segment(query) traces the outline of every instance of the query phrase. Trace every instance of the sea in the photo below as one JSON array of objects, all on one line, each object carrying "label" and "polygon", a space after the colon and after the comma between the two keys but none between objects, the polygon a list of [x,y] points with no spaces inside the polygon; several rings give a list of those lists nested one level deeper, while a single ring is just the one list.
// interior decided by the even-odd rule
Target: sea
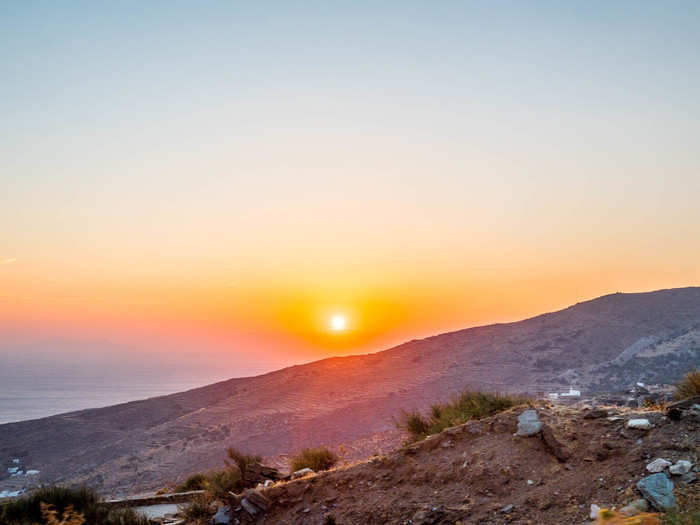
[{"label": "sea", "polygon": [[33,419],[84,409],[101,407],[188,390],[232,377],[231,375],[206,373],[202,372],[194,374],[188,370],[162,372],[156,369],[144,370],[124,370],[113,373],[83,368],[67,369],[26,365],[7,366],[5,363],[0,369],[0,424]]}]

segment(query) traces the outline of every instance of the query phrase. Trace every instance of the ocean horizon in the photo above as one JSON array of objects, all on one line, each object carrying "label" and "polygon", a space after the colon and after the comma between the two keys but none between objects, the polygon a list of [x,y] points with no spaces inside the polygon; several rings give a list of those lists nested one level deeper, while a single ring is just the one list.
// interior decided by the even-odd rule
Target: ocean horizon
[{"label": "ocean horizon", "polygon": [[0,370],[0,424],[30,420],[84,409],[97,408],[189,390],[233,377],[202,373],[194,375],[185,371],[170,371],[162,374],[158,369],[133,371],[126,370],[114,373],[96,370],[72,369],[57,370],[51,367],[37,366],[24,365],[4,365]]}]

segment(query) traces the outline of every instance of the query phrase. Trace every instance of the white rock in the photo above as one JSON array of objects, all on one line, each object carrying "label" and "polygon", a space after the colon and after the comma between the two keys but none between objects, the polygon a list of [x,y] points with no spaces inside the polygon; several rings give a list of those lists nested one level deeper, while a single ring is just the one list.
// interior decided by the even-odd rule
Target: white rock
[{"label": "white rock", "polygon": [[688,473],[692,467],[692,462],[685,460],[679,460],[673,465],[669,467],[669,472],[674,475],[682,475]]},{"label": "white rock", "polygon": [[22,490],[12,491],[6,490],[0,491],[0,498],[5,498],[16,497],[20,495],[24,492],[23,488]]},{"label": "white rock", "polygon": [[620,510],[621,513],[627,516],[634,516],[640,513],[648,511],[649,505],[646,499],[637,499],[627,505]]},{"label": "white rock", "polygon": [[41,472],[39,470],[31,469],[26,471],[26,475],[30,476],[33,475],[37,475]]},{"label": "white rock", "polygon": [[18,464],[20,463],[20,459],[17,458],[13,458],[12,461],[14,464]]},{"label": "white rock", "polygon": [[268,487],[272,485],[273,485],[274,482],[271,480],[269,479],[264,482],[264,487]]},{"label": "white rock", "polygon": [[642,419],[632,419],[627,422],[627,428],[647,430],[652,428],[653,426],[648,419],[644,418]]},{"label": "white rock", "polygon": [[590,509],[590,514],[589,514],[591,519],[597,519],[600,511],[601,509],[598,505],[594,504],[591,504]]},{"label": "white rock", "polygon": [[659,473],[664,471],[668,467],[673,464],[669,461],[662,458],[658,458],[646,465],[646,470],[652,473]]},{"label": "white rock", "polygon": [[308,468],[304,468],[299,470],[292,473],[291,475],[292,479],[293,479],[305,476],[309,474],[313,474],[314,472],[312,469]]}]

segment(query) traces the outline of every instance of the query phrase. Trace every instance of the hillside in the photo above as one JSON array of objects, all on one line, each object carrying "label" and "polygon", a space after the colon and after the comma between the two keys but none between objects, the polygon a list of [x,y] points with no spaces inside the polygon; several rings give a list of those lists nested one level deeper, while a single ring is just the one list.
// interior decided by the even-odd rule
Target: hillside
[{"label": "hillside", "polygon": [[[602,413],[585,408],[540,404],[535,408],[549,433],[527,437],[516,436],[517,418],[527,407],[517,407],[492,417],[451,428],[412,445],[355,465],[317,474],[262,490],[270,503],[269,509],[253,521],[243,509],[232,514],[244,523],[322,524],[330,522],[346,525],[397,523],[420,525],[445,524],[520,524],[555,525],[588,523],[592,504],[619,510],[641,497],[636,484],[651,473],[646,466],[658,457],[674,463],[682,459],[697,465],[700,442],[700,412],[674,422],[660,412],[615,408]],[[695,471],[683,476],[665,472],[674,484],[674,495],[680,512],[694,512],[700,517],[700,487]],[[632,430],[625,425],[631,418],[646,418],[655,426],[650,430]]]},{"label": "hillside", "polygon": [[92,409],[30,421],[0,425],[0,463],[18,457],[25,466],[41,470],[41,483],[84,483],[112,495],[150,491],[193,472],[222,464],[224,447],[232,445],[273,459],[306,446],[345,444],[348,459],[388,450],[401,440],[391,421],[401,408],[421,408],[465,388],[536,393],[576,385],[585,391],[604,392],[626,387],[636,381],[659,383],[675,381],[692,364],[700,365],[700,288],[685,288],[638,294],[613,294],[519,322],[472,328],[409,342],[376,354],[328,359],[249,378],[233,379],[182,393],[98,409]]}]

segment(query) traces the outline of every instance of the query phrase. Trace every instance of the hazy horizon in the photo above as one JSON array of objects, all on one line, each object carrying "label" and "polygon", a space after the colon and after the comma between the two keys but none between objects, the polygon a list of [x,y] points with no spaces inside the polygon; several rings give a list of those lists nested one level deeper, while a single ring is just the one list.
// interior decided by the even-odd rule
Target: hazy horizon
[{"label": "hazy horizon", "polygon": [[199,375],[271,369],[325,357],[382,350],[407,340],[471,326],[517,320],[618,291],[635,292],[700,284],[700,205],[700,155],[695,143],[700,131],[700,4],[693,2],[600,2],[468,2],[311,5],[272,2],[264,5],[161,3],[6,3],[0,6],[0,135],[0,363],[79,363],[89,369],[167,365]]}]

